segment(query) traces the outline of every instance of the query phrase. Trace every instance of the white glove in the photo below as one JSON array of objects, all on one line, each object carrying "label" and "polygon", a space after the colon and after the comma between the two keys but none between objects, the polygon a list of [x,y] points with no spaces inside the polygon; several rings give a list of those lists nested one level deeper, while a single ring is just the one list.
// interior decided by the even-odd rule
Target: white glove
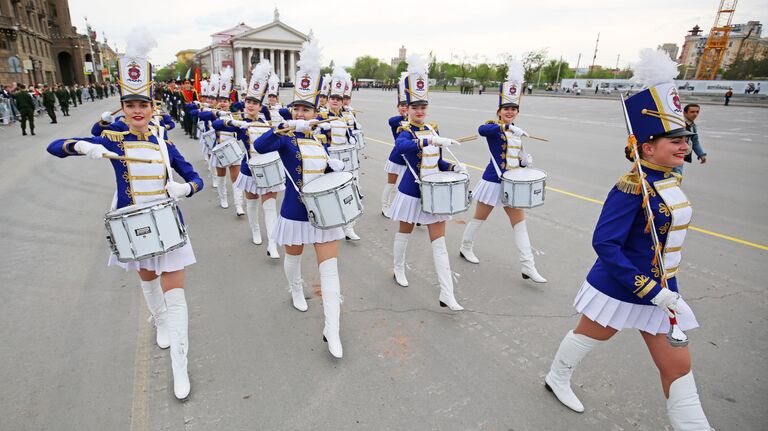
[{"label": "white glove", "polygon": [[217,116],[221,118],[222,117],[226,117],[230,115],[231,113],[227,111],[220,110],[218,111],[217,112]]},{"label": "white glove", "polygon": [[532,155],[528,153],[523,150],[521,150],[518,155],[519,155],[520,159],[520,165],[521,167],[525,167],[532,166],[533,162],[533,160]]},{"label": "white glove", "polygon": [[302,120],[288,120],[287,122],[289,126],[293,127],[294,128],[296,132],[305,132],[310,130],[311,126],[310,121]]},{"label": "white glove", "polygon": [[519,137],[520,136],[529,136],[527,132],[520,128],[510,124],[508,124],[504,127],[509,131],[513,133],[512,134]]},{"label": "white glove", "polygon": [[653,298],[651,300],[652,303],[660,308],[670,317],[675,317],[673,312],[677,312],[677,302],[681,297],[678,293],[671,290],[667,288],[662,288],[657,295]]},{"label": "white glove", "polygon": [[116,153],[109,151],[103,146],[98,144],[94,144],[84,141],[79,141],[74,145],[74,149],[80,154],[84,155],[90,159],[94,160],[103,158],[106,154],[108,156],[119,157]]},{"label": "white glove", "polygon": [[453,167],[453,171],[458,173],[467,174],[468,172],[465,166],[465,165],[462,164],[457,162]]},{"label": "white glove", "polygon": [[460,143],[456,141],[451,139],[438,136],[433,136],[430,140],[431,144],[435,146],[442,147],[446,147],[456,145],[460,145]]},{"label": "white glove", "polygon": [[190,183],[178,183],[173,181],[169,181],[166,185],[165,188],[171,198],[177,199],[188,196],[191,192],[192,189]]},{"label": "white glove", "polygon": [[230,121],[230,124],[235,127],[240,128],[242,129],[247,128],[250,123],[245,121],[239,120],[234,120]]},{"label": "white glove", "polygon": [[345,168],[345,164],[343,161],[336,159],[332,158],[328,160],[328,164],[331,168],[333,171],[337,172],[341,171]]},{"label": "white glove", "polygon": [[318,128],[323,131],[327,131],[331,129],[331,124],[327,123],[329,122],[323,122],[325,123],[321,123],[317,124],[317,128]]},{"label": "white glove", "polygon": [[344,122],[340,120],[334,120],[329,123],[330,127],[335,128],[341,128],[346,126],[345,122]]},{"label": "white glove", "polygon": [[101,114],[101,120],[106,123],[113,123],[114,121],[114,116],[108,111],[106,111]]}]

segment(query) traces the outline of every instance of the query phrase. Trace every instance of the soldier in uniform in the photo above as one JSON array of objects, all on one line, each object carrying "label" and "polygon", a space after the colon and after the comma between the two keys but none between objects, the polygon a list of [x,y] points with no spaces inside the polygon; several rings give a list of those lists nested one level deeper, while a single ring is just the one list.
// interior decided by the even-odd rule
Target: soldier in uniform
[{"label": "soldier in uniform", "polygon": [[61,108],[63,116],[69,116],[69,105],[70,97],[69,92],[64,86],[58,85],[57,89],[55,94],[59,101],[59,104]]},{"label": "soldier in uniform", "polygon": [[35,129],[34,118],[35,102],[31,94],[26,90],[26,86],[23,84],[18,84],[18,89],[14,95],[15,103],[21,117],[20,125],[21,125],[23,136],[27,136],[26,127],[28,121],[31,135],[35,136],[34,127]]},{"label": "soldier in uniform", "polygon": [[675,329],[685,331],[699,326],[691,309],[679,293],[677,275],[680,266],[682,246],[692,214],[691,204],[680,187],[680,176],[672,171],[674,167],[681,165],[688,150],[687,137],[692,135],[685,127],[685,122],[676,87],[673,80],[678,73],[676,64],[663,52],[648,49],[641,51],[640,60],[635,67],[635,78],[644,83],[644,89],[624,101],[627,121],[633,133],[624,152],[635,167],[622,176],[608,194],[594,231],[592,242],[597,258],[575,298],[574,304],[581,317],[574,330],[568,332],[560,344],[545,380],[545,385],[564,405],[577,412],[584,412],[584,407],[571,388],[570,381],[574,369],[591,350],[604,343],[621,329],[638,329],[659,372],[669,419],[674,431],[702,431],[711,429],[701,405],[691,370],[691,357],[687,346],[674,340],[687,338],[676,334]]},{"label": "soldier in uniform", "polygon": [[56,101],[56,97],[54,93],[48,85],[44,85],[43,88],[44,89],[42,97],[43,97],[43,105],[47,113],[51,120],[51,124],[57,124],[57,120],[55,110]]},{"label": "soldier in uniform", "polygon": [[[97,160],[107,157],[123,156],[166,161],[162,163],[139,163],[128,160],[112,160],[117,186],[112,208],[122,208],[169,198],[190,197],[202,189],[203,183],[194,169],[182,156],[177,147],[152,128],[150,120],[153,111],[151,65],[146,58],[146,53],[141,53],[131,46],[129,37],[129,46],[125,48],[127,53],[118,59],[122,110],[127,113],[128,131],[121,132],[105,130],[100,137],[59,139],[49,145],[48,152],[58,157],[82,155]],[[128,270],[137,271],[144,296],[157,330],[156,342],[159,347],[165,349],[170,348],[174,394],[180,400],[187,399],[191,388],[187,370],[188,332],[188,309],[184,291],[185,267],[196,262],[190,241],[184,246],[161,255],[137,261],[120,262],[113,253],[108,265],[116,265]],[[183,177],[184,183],[173,182],[167,165]]]},{"label": "soldier in uniform", "polygon": [[65,87],[68,92],[70,97],[70,101],[72,102],[73,107],[77,107],[78,104],[77,99],[76,90],[76,86],[73,86],[69,87]]}]

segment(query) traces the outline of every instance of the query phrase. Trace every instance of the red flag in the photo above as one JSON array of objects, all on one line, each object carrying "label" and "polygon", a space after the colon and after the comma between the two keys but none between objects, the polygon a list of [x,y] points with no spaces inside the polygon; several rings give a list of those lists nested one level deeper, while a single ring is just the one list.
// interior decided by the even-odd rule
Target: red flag
[{"label": "red flag", "polygon": [[197,95],[197,99],[200,100],[201,87],[201,83],[199,67],[197,67],[196,69],[195,67],[194,84],[194,88],[195,92]]}]

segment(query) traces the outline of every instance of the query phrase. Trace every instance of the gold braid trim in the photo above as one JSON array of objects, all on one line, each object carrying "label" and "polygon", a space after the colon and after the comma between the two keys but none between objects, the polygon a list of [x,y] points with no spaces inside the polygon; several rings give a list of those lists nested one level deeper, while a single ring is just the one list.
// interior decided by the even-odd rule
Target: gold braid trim
[{"label": "gold braid trim", "polygon": [[402,132],[403,131],[407,131],[413,133],[413,132],[410,125],[409,124],[407,125],[403,125],[399,126],[396,132],[398,134]]},{"label": "gold braid trim", "polygon": [[124,138],[129,132],[126,131],[124,132],[108,130],[104,130],[101,135],[101,137],[104,137],[108,139],[113,142],[122,142]]}]

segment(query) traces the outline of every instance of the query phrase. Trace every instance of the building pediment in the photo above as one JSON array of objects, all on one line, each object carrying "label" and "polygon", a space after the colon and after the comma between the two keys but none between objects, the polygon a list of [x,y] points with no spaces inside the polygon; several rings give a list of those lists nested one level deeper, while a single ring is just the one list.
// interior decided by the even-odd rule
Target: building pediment
[{"label": "building pediment", "polygon": [[266,25],[254,29],[239,35],[233,38],[233,42],[259,42],[294,43],[300,44],[307,40],[308,36],[293,28],[279,21],[275,21]]}]

